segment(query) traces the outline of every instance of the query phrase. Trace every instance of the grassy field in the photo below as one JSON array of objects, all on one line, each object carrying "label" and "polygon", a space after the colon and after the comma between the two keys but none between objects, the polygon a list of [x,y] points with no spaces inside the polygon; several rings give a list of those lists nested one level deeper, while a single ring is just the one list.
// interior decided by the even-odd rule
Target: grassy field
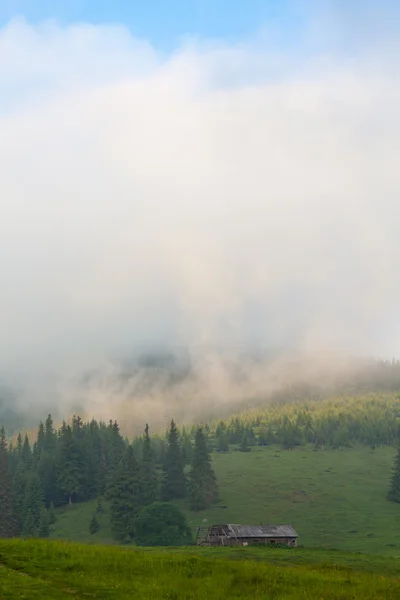
[{"label": "grassy field", "polygon": [[116,544],[111,531],[108,513],[108,504],[104,503],[105,514],[101,515],[96,515],[100,524],[100,530],[92,536],[89,532],[89,524],[97,505],[97,501],[91,501],[85,503],[72,505],[71,507],[67,506],[57,510],[57,520],[55,524],[51,529],[50,537],[54,539],[76,541],[91,544]]},{"label": "grassy field", "polygon": [[[216,599],[237,598],[296,600],[301,599],[337,599],[344,600],[352,598],[397,600],[400,596],[399,568],[392,557],[387,560],[383,571],[373,568],[375,558],[369,556],[368,565],[362,559],[358,565],[355,558],[349,567],[347,555],[336,553],[334,559],[327,553],[315,551],[316,560],[312,561],[312,553],[302,550],[252,550],[252,554],[223,549],[153,550],[81,545],[63,542],[13,540],[0,542],[0,599],[5,600],[63,600],[69,598],[112,600],[124,600],[129,598],[181,600],[195,598]],[[306,561],[295,561],[303,552],[307,554]]]},{"label": "grassy field", "polygon": [[[228,454],[213,454],[213,460],[220,487],[220,502],[206,511],[195,513],[185,510],[193,532],[200,524],[223,523],[291,523],[301,536],[299,542],[306,547],[334,548],[356,552],[400,554],[400,506],[386,501],[387,486],[395,450],[388,447],[371,450],[365,447],[342,450],[315,451],[311,448],[302,448],[290,451],[282,451],[278,449],[255,447],[249,454],[233,451]],[[101,518],[101,530],[92,537],[87,530],[96,503],[92,502],[61,510],[52,537],[92,543],[113,543],[107,513]],[[186,508],[183,501],[179,506]]]}]

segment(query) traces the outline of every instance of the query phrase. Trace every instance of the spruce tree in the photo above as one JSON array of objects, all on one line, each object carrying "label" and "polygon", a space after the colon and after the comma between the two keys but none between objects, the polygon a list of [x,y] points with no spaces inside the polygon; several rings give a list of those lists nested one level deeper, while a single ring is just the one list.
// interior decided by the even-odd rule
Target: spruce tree
[{"label": "spruce tree", "polygon": [[193,510],[202,510],[214,502],[218,495],[218,491],[216,477],[211,465],[211,458],[208,450],[205,436],[201,428],[198,428],[195,438],[194,454],[190,476],[189,494],[190,500],[190,505]]},{"label": "spruce tree", "polygon": [[22,452],[21,456],[24,466],[29,469],[32,463],[32,454],[28,436],[26,435],[25,434],[24,441],[22,448]]},{"label": "spruce tree", "polygon": [[35,529],[38,529],[40,521],[41,512],[44,507],[44,496],[39,477],[34,472],[29,478],[27,482],[23,506],[24,521],[28,511],[32,514]]},{"label": "spruce tree", "polygon": [[126,447],[123,439],[120,433],[120,429],[118,424],[116,421],[112,422],[111,419],[107,428],[107,465],[106,465],[110,472],[118,466],[126,451]]},{"label": "spruce tree", "polygon": [[85,445],[85,468],[86,472],[85,479],[86,483],[85,498],[95,498],[105,492],[106,484],[105,454],[103,447],[98,423],[94,420],[92,420],[86,430]]},{"label": "spruce tree", "polygon": [[186,493],[186,481],[184,473],[184,466],[182,454],[179,441],[179,434],[174,420],[171,420],[170,427],[168,434],[168,441],[165,456],[165,461],[163,467],[164,473],[163,496],[165,500],[177,499],[185,497]]},{"label": "spruce tree", "polygon": [[100,528],[100,524],[97,518],[95,513],[94,513],[91,519],[89,526],[89,531],[92,535],[96,533]]},{"label": "spruce tree", "polygon": [[258,445],[261,446],[267,446],[268,444],[268,436],[267,432],[265,428],[264,428],[260,430],[258,436]]},{"label": "spruce tree", "polygon": [[24,467],[22,463],[23,462],[19,462],[12,478],[13,501],[14,511],[15,516],[17,521],[18,531],[21,531],[24,519],[24,506],[26,494],[26,490],[29,476]]},{"label": "spruce tree", "polygon": [[52,417],[50,413],[46,420],[45,424],[45,428],[44,451],[51,453],[55,450],[56,444],[56,434],[54,430]]},{"label": "spruce tree", "polygon": [[134,522],[137,514],[142,506],[140,496],[140,467],[134,455],[132,446],[129,446],[115,473],[112,483],[109,490],[111,526],[114,534],[118,540],[125,542],[131,541],[134,536]]},{"label": "spruce tree", "polygon": [[119,465],[125,454],[126,448],[124,441],[120,433],[118,422],[110,420],[108,425],[104,428],[103,433],[104,454],[102,455],[101,474],[103,480],[102,487],[99,488],[99,493],[105,492],[107,497],[109,489],[113,484],[114,475]]},{"label": "spruce tree", "polygon": [[36,470],[41,482],[44,495],[44,499],[46,506],[50,506],[50,504],[55,502],[62,494],[58,485],[54,452],[50,452],[44,449],[41,454]]},{"label": "spruce tree", "polygon": [[33,459],[36,465],[39,460],[42,452],[45,446],[45,434],[44,425],[42,421],[39,424],[36,442],[34,443],[33,450]]},{"label": "spruce tree", "polygon": [[222,420],[217,427],[216,430],[216,450],[219,452],[228,452],[229,450],[227,430],[225,423]]},{"label": "spruce tree", "polygon": [[142,461],[140,467],[140,502],[142,506],[145,506],[153,503],[157,499],[158,491],[158,484],[154,459],[149,432],[149,426],[146,424],[142,448]]},{"label": "spruce tree", "polygon": [[189,432],[188,433],[183,426],[181,434],[181,448],[183,463],[185,465],[190,465],[192,461],[193,457],[193,451],[192,438]]},{"label": "spruce tree", "polygon": [[10,476],[9,468],[6,435],[3,427],[0,432],[0,538],[8,538],[17,535],[18,531],[17,519],[15,518],[11,474]]},{"label": "spruce tree", "polygon": [[61,435],[59,441],[59,449],[56,468],[58,485],[68,499],[70,505],[73,499],[79,499],[83,492],[84,480],[84,462],[80,447],[73,435],[71,427],[64,424],[61,430]]},{"label": "spruce tree", "polygon": [[22,453],[23,442],[21,433],[19,433],[17,439],[17,453],[18,457],[20,457]]},{"label": "spruce tree", "polygon": [[241,422],[237,416],[232,422],[230,428],[230,433],[229,437],[231,443],[240,443],[242,439],[243,433],[243,426]]},{"label": "spruce tree", "polygon": [[399,441],[397,452],[395,458],[394,463],[390,480],[390,486],[388,494],[388,499],[394,502],[400,503],[400,443]]},{"label": "spruce tree", "polygon": [[248,440],[248,435],[246,429],[243,433],[242,439],[240,444],[239,446],[239,450],[242,452],[250,452],[251,449]]}]

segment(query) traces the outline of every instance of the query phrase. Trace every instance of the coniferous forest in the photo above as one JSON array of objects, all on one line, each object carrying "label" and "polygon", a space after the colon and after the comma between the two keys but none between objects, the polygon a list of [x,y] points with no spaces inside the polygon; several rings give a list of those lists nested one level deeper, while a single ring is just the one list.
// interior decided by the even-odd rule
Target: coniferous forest
[{"label": "coniferous forest", "polygon": [[[169,513],[166,504],[179,499],[193,511],[204,510],[218,499],[218,483],[212,467],[211,452],[250,452],[254,446],[279,445],[284,451],[310,444],[317,452],[327,447],[334,449],[360,444],[370,448],[398,443],[400,411],[399,394],[386,392],[324,399],[295,400],[272,403],[236,414],[227,420],[180,427],[172,420],[164,433],[151,434],[147,423],[142,434],[130,441],[123,435],[117,422],[83,421],[78,415],[56,427],[50,414],[45,421],[39,423],[34,440],[20,433],[9,437],[2,427],[0,439],[0,537],[25,536],[48,537],[58,507],[99,499],[97,509],[88,527],[93,534],[98,530],[103,501],[108,502],[112,533],[119,543],[135,542],[137,520],[144,508],[155,506],[161,516]],[[399,455],[397,455],[392,476],[388,483],[387,498],[399,503]],[[187,540],[187,528],[183,521],[181,538]],[[149,522],[153,517],[152,507],[147,520],[142,515],[140,523]]]},{"label": "coniferous forest", "polygon": [[[214,501],[217,496],[217,482],[212,468],[205,436],[201,428],[196,430],[196,441],[193,448],[189,440],[185,440],[186,449],[182,448],[176,425],[172,420],[166,441],[157,436],[152,441],[147,424],[143,435],[135,439],[131,445],[122,435],[117,422],[104,423],[95,421],[85,422],[79,417],[73,417],[71,424],[63,422],[60,428],[55,428],[50,414],[44,422],[39,424],[36,438],[32,444],[27,436],[18,435],[15,443],[8,443],[3,427],[1,431],[0,448],[0,537],[12,537],[16,535],[48,537],[50,525],[54,522],[56,507],[99,498],[98,512],[101,512],[101,497],[109,501],[112,529],[116,539],[124,543],[132,541],[135,535],[135,521],[142,509],[160,501],[186,497],[190,493],[190,503],[202,508]],[[98,527],[97,518],[94,514],[89,527],[94,534]],[[160,504],[158,510],[165,514],[166,508]],[[184,536],[187,540],[187,527],[183,525]]]}]

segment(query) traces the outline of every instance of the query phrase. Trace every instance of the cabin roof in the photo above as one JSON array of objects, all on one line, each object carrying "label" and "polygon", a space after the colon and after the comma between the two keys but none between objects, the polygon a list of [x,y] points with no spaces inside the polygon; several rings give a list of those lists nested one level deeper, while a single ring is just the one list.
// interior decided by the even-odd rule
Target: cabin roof
[{"label": "cabin roof", "polygon": [[294,528],[290,525],[256,525],[258,526],[251,525],[229,524],[226,526],[229,530],[228,537],[245,538],[267,538],[272,537],[277,538],[281,537],[283,538],[290,537],[297,538],[298,535]]}]

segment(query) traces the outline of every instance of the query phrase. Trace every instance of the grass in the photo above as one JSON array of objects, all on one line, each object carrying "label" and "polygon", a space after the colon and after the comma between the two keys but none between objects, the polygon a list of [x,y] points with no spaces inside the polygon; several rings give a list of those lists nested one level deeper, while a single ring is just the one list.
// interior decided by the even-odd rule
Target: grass
[{"label": "grass", "polygon": [[[334,548],[347,551],[400,555],[400,530],[398,526],[400,506],[385,500],[395,449],[387,447],[371,450],[364,447],[341,450],[314,451],[311,447],[282,452],[275,448],[256,448],[247,453],[233,451],[228,454],[213,454],[214,467],[218,476],[221,500],[218,504],[205,511],[194,513],[185,509],[185,502],[178,503],[185,511],[193,532],[199,525],[215,523],[291,523],[301,536],[299,542],[306,547]],[[90,519],[95,509],[96,501],[62,509],[58,514],[58,519],[51,537],[90,543],[113,543],[107,513],[100,518],[101,527],[98,533],[90,535],[88,530]]]},{"label": "grass", "polygon": [[52,527],[50,536],[54,539],[76,541],[91,544],[115,544],[112,534],[109,519],[107,503],[104,503],[104,515],[96,515],[100,524],[100,528],[98,532],[93,535],[89,533],[89,524],[97,505],[97,500],[87,502],[70,506],[66,506],[56,511],[57,516],[57,520],[54,526]]},{"label": "grass", "polygon": [[312,553],[306,553],[307,565],[295,559],[301,556],[302,550],[278,550],[252,549],[252,554],[243,553],[243,549],[224,549],[156,550],[80,545],[72,543],[29,540],[0,541],[0,599],[5,600],[23,599],[30,600],[63,600],[67,598],[113,600],[124,600],[130,598],[187,600],[196,598],[213,599],[238,598],[295,600],[300,599],[329,599],[344,600],[352,598],[375,599],[396,599],[400,597],[400,581],[394,559],[388,559],[385,572],[378,574],[374,570],[375,558],[369,557],[368,566],[362,558],[359,566],[355,560],[350,568],[344,555],[336,552],[334,564],[328,552],[315,551],[316,561],[311,560]]},{"label": "grass", "polygon": [[255,447],[250,453],[233,452],[226,454],[214,455],[214,466],[220,486],[221,502],[207,510],[197,514],[186,512],[193,529],[207,519],[206,523],[243,523],[248,524],[271,523],[291,523],[299,533],[299,542],[306,547],[334,548],[356,552],[400,554],[400,530],[398,526],[400,515],[400,506],[387,501],[386,496],[395,450],[389,447],[380,448],[374,451],[364,447],[341,450],[315,451],[311,448],[301,448],[289,451],[280,451],[275,448],[265,448]]}]

